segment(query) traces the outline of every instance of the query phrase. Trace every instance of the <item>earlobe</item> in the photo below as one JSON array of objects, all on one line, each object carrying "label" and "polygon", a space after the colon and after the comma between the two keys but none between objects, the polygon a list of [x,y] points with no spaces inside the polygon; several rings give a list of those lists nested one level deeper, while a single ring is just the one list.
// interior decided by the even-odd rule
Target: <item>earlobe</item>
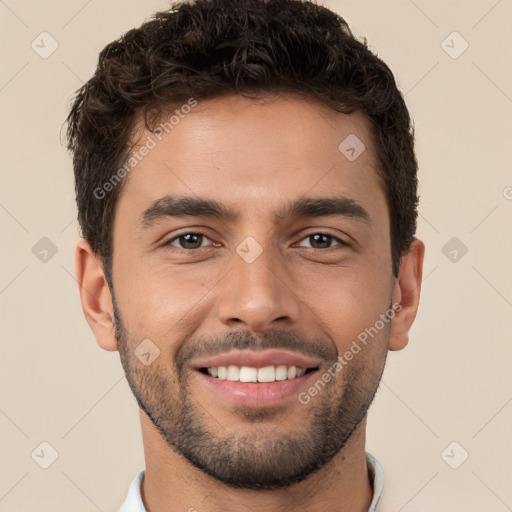
[{"label": "earlobe", "polygon": [[393,305],[400,305],[395,311],[395,315],[391,323],[391,330],[389,342],[389,350],[401,350],[406,346],[409,340],[409,331],[413,323],[416,316],[419,304],[425,247],[422,241],[418,239],[414,239],[409,249],[402,257],[400,267],[399,274],[395,281],[392,295]]},{"label": "earlobe", "polygon": [[113,311],[112,298],[105,275],[104,269],[99,257],[93,251],[90,246],[84,239],[80,239],[77,243],[75,251],[75,269],[83,313],[100,346],[107,351],[117,351],[117,343],[113,321],[114,316]]}]

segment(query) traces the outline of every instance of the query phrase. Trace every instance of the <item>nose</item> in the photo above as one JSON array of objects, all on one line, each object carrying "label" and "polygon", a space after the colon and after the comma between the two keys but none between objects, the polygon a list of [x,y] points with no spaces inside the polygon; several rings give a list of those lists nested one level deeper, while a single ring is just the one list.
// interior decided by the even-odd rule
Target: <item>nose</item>
[{"label": "nose", "polygon": [[233,268],[221,282],[220,298],[218,310],[219,319],[222,323],[231,327],[241,324],[256,333],[262,333],[272,328],[283,327],[293,327],[300,317],[300,302],[293,291],[293,284],[288,281],[283,265],[277,254],[273,254],[271,250],[265,249],[253,262],[245,261],[237,252],[233,254]]}]

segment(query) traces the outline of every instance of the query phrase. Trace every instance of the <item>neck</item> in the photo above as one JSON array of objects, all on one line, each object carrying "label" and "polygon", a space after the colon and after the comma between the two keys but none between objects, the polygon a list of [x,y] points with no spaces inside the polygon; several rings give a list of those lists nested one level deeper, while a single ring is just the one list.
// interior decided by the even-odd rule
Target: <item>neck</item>
[{"label": "neck", "polygon": [[365,457],[365,439],[366,417],[362,420],[344,447],[330,462],[301,482],[285,488],[273,490],[255,490],[237,489],[227,486],[199,470],[169,447],[146,415],[140,412],[145,455],[146,469],[142,489],[142,497],[147,512],[166,512],[170,509],[192,512],[212,512],[220,510],[227,512],[246,510],[273,512],[285,512],[297,510],[298,503],[302,512],[367,512],[373,493]]}]

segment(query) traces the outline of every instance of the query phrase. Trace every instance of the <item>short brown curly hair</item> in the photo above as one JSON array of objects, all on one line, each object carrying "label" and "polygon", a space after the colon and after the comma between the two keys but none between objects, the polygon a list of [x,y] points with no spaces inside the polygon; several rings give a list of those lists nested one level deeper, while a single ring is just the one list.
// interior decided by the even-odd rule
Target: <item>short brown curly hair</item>
[{"label": "short brown curly hair", "polygon": [[390,232],[393,275],[398,276],[401,255],[408,249],[415,236],[417,217],[417,163],[414,151],[414,130],[407,108],[389,67],[368,49],[366,38],[357,40],[344,19],[328,9],[309,1],[295,0],[198,0],[177,3],[109,44],[101,51],[95,75],[76,92],[67,120],[67,145],[73,156],[78,217],[83,236],[100,257],[109,277],[112,263],[114,210],[123,182],[99,200],[93,192],[121,167],[129,155],[131,137],[137,116],[142,114],[147,128],[151,129],[161,113],[185,102],[192,97],[201,100],[228,94],[275,93],[292,92],[317,100],[342,113],[361,111],[370,122],[377,150],[378,172],[384,183],[390,217]]}]

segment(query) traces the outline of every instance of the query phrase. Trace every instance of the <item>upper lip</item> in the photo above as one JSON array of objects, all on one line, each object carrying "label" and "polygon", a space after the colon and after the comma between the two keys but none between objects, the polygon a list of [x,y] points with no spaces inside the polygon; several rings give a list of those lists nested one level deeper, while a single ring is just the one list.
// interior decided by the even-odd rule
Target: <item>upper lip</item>
[{"label": "upper lip", "polygon": [[306,369],[318,367],[320,362],[312,358],[296,353],[279,350],[266,350],[258,351],[240,350],[236,349],[226,353],[224,353],[213,357],[195,360],[193,365],[196,369],[235,365],[240,367],[244,366],[251,367],[260,368],[268,366],[276,366],[280,365],[293,366]]}]

